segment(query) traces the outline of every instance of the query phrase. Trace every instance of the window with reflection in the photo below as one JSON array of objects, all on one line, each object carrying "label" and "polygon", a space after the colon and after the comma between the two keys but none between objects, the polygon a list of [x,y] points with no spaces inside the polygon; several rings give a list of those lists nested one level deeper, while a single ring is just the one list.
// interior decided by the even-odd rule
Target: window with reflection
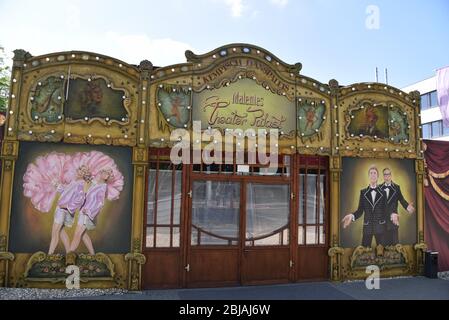
[{"label": "window with reflection", "polygon": [[437,92],[436,90],[429,93],[429,100],[430,98],[429,105],[431,107],[437,107],[438,105]]},{"label": "window with reflection", "polygon": [[290,189],[288,184],[274,184],[248,183],[246,186],[246,246],[253,246],[284,245],[289,245],[289,228],[290,206]]},{"label": "window with reflection", "polygon": [[424,110],[429,109],[431,105],[430,104],[430,96],[428,93],[426,94],[421,95],[421,109]]},{"label": "window with reflection", "polygon": [[429,123],[427,124],[423,124],[422,127],[422,134],[424,139],[428,139],[431,138],[431,124]]},{"label": "window with reflection", "polygon": [[240,182],[212,181],[202,181],[198,180],[193,182],[192,191],[192,211],[191,246],[217,245],[225,245],[234,246],[238,244],[240,209]]},{"label": "window with reflection", "polygon": [[146,234],[146,248],[172,248],[180,246],[180,224],[181,206],[182,184],[182,165],[173,165],[170,160],[157,157],[149,163],[148,183],[147,219]]},{"label": "window with reflection", "polygon": [[439,121],[435,121],[431,123],[432,129],[432,137],[440,137],[442,134],[442,122],[440,119]]},{"label": "window with reflection", "polygon": [[298,180],[298,231],[298,245],[323,245],[327,242],[325,238],[326,232],[326,170],[320,159],[312,158],[310,159],[305,159],[305,164],[300,165]]},{"label": "window with reflection", "polygon": [[448,136],[449,134],[449,126],[444,125],[444,121],[443,124],[443,136]]}]

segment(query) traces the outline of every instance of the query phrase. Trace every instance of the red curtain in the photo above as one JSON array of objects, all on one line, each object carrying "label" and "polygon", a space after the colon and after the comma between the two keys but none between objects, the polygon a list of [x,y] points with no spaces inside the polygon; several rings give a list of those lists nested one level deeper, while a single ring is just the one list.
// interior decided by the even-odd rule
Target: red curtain
[{"label": "red curtain", "polygon": [[424,188],[425,200],[425,240],[430,250],[439,252],[438,260],[439,264],[439,271],[445,271],[449,270],[449,142],[443,141],[433,141],[427,140],[423,142],[428,146],[425,152],[425,159],[427,166],[427,174],[426,179],[429,185]]}]

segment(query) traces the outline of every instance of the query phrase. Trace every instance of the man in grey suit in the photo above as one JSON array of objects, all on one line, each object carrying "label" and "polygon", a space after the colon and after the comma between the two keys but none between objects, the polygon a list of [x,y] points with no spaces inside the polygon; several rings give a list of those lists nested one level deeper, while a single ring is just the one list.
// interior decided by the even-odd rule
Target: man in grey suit
[{"label": "man in grey suit", "polygon": [[405,199],[401,191],[400,186],[392,181],[392,171],[388,168],[384,168],[383,171],[384,183],[379,186],[384,192],[386,196],[386,214],[389,218],[387,219],[385,241],[386,245],[394,245],[399,243],[398,232],[399,225],[398,204],[399,202],[408,213],[412,214],[415,210],[412,203],[408,203]]}]

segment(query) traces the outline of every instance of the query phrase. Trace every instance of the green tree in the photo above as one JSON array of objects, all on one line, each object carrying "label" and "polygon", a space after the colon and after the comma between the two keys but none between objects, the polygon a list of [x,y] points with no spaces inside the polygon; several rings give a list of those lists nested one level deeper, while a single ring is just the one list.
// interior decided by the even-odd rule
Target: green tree
[{"label": "green tree", "polygon": [[11,74],[10,67],[5,64],[5,59],[6,57],[5,52],[3,47],[0,47],[0,112],[4,113],[5,112],[6,112],[7,107],[9,90],[10,84],[10,76]]}]

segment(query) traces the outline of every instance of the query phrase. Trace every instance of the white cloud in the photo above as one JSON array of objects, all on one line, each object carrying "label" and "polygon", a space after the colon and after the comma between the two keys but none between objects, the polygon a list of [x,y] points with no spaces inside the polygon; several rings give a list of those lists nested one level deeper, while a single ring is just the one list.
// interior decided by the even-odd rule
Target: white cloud
[{"label": "white cloud", "polygon": [[157,66],[163,66],[185,62],[186,59],[184,54],[186,50],[196,51],[189,44],[168,38],[153,39],[144,34],[121,34],[114,32],[108,32],[106,35],[106,42],[110,46],[108,50],[103,52],[114,57],[121,59],[128,63],[137,64],[142,60],[147,59]]},{"label": "white cloud", "polygon": [[67,7],[66,6],[65,12],[66,22],[65,20],[66,25],[70,30],[79,29],[81,25],[81,20],[80,18],[81,12],[79,7],[72,4]]},{"label": "white cloud", "polygon": [[270,2],[274,5],[282,8],[284,7],[288,4],[288,0],[270,0]]},{"label": "white cloud", "polygon": [[225,0],[225,4],[230,7],[231,11],[231,15],[234,17],[238,17],[242,16],[243,11],[247,8],[247,6],[243,4],[243,0]]}]

